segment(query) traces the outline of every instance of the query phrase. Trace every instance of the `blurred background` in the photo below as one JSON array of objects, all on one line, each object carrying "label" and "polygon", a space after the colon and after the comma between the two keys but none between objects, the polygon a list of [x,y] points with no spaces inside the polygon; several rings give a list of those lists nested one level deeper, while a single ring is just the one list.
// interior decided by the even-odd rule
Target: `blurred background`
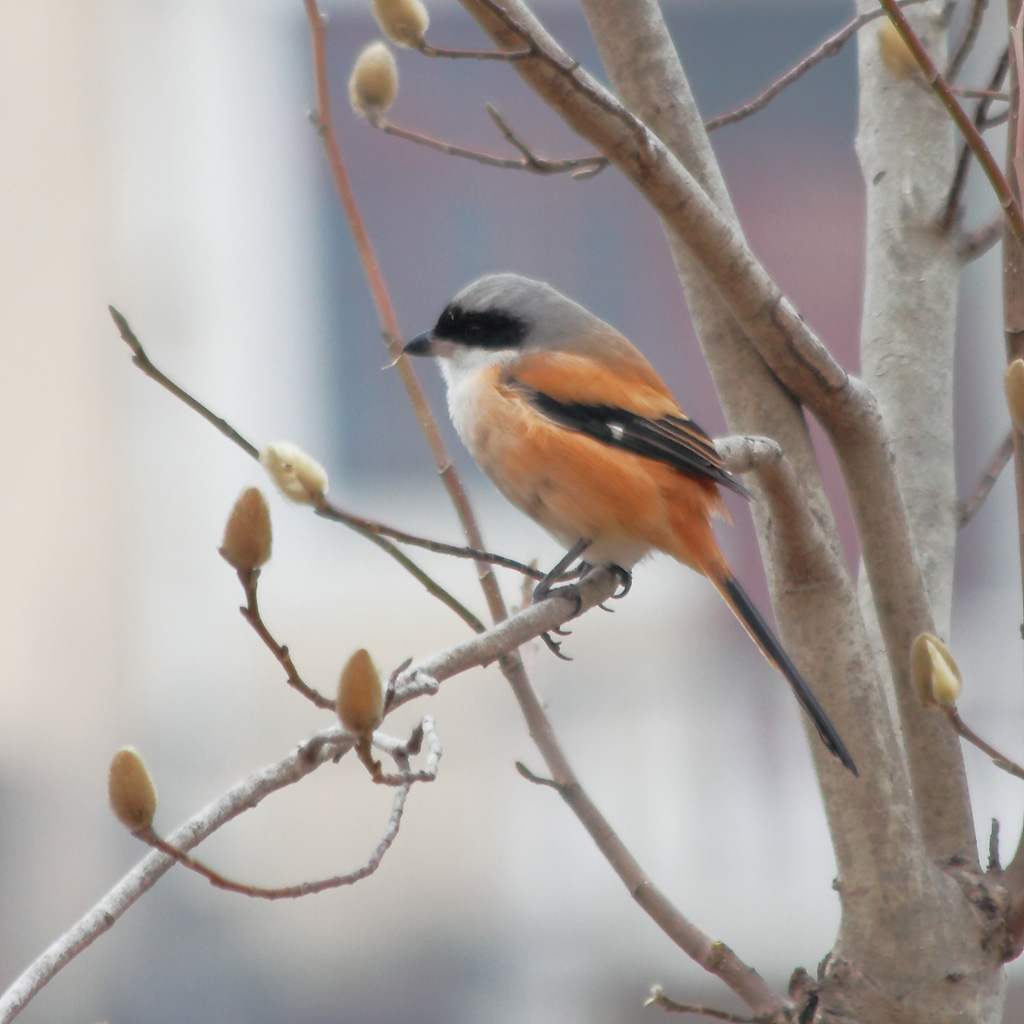
[{"label": "blurred background", "polygon": [[[0,41],[0,416],[5,444],[0,526],[0,989],[145,854],[106,809],[106,770],[114,749],[130,743],[142,750],[162,796],[156,824],[165,834],[244,775],[283,755],[327,719],[301,702],[237,611],[241,588],[216,551],[228,511],[242,487],[260,484],[272,501],[276,547],[260,589],[264,617],[311,684],[329,693],[351,650],[366,645],[384,670],[464,639],[467,628],[374,547],[272,494],[257,465],[135,369],[105,310],[113,302],[127,317],[157,364],[256,444],[288,438],[328,467],[334,501],[360,514],[455,543],[461,537],[394,372],[307,113],[313,105],[307,28],[300,0],[60,0],[2,7]],[[244,900],[176,869],[41,994],[20,1019],[29,1022],[513,1022],[651,1020],[640,1004],[655,981],[677,998],[741,1008],[686,959],[635,906],[557,796],[518,777],[515,759],[544,771],[504,682],[495,670],[466,674],[388,721],[401,734],[429,709],[446,749],[438,782],[413,790],[401,835],[377,875],[355,887],[285,904]],[[648,872],[695,922],[781,986],[797,964],[813,973],[835,936],[834,864],[796,705],[704,581],[660,557],[640,567],[629,599],[574,623],[565,665],[540,648],[525,654],[578,774]],[[620,328],[644,349],[697,421],[714,436],[725,431],[656,218],[611,169],[586,182],[481,168],[381,135],[349,111],[345,87],[354,54],[378,34],[365,2],[332,6],[329,37],[337,131],[407,338],[429,327],[455,290],[486,271],[513,270],[548,280]],[[857,370],[863,186],[855,159],[855,55],[852,43],[751,119],[714,137],[752,247],[844,364]],[[389,801],[350,757],[248,813],[201,848],[202,857],[237,879],[278,886],[350,870],[367,859],[386,823]],[[962,539],[952,645],[967,680],[963,717],[1008,754],[1021,754],[1020,598],[1012,488],[1005,478]],[[664,4],[700,106],[709,117],[751,98],[853,13],[845,1],[669,2]],[[552,158],[588,152],[503,65],[434,60],[401,51],[396,123],[457,143],[504,151],[482,104],[490,101],[537,151]],[[996,252],[965,274],[957,405],[962,493],[968,494],[1005,431]],[[494,495],[449,431],[436,371],[419,365],[492,548],[546,565],[559,556],[554,543]],[[1008,858],[1022,826],[1020,785],[967,749],[980,835],[998,817]],[[749,516],[739,503],[721,542],[750,591],[766,602]],[[554,35],[590,69],[600,69],[582,17],[570,4],[537,4]],[[430,38],[436,45],[487,46],[459,7],[433,2]],[[472,568],[415,552],[413,556],[483,616]],[[963,82],[987,79],[996,43],[983,44]],[[982,224],[996,208],[978,185],[970,222]]]}]

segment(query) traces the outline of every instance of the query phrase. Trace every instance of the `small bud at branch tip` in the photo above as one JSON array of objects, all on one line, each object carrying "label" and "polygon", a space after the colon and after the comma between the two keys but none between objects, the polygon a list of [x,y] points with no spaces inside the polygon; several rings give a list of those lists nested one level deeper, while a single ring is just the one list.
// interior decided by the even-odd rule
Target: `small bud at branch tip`
[{"label": "small bud at branch tip", "polygon": [[295,502],[316,505],[322,502],[328,488],[328,478],[325,469],[315,460],[291,442],[277,442],[263,446],[260,452],[259,460],[284,496]]},{"label": "small bud at branch tip", "polygon": [[111,762],[108,778],[108,795],[111,808],[121,823],[134,834],[150,827],[156,810],[157,800],[155,788],[142,759],[134,748],[127,747],[117,751]]},{"label": "small bud at branch tip", "polygon": [[251,571],[264,565],[271,557],[272,537],[270,514],[266,500],[258,488],[252,487],[244,491],[234,505],[226,526],[220,553],[231,566],[240,571]]},{"label": "small bud at branch tip", "polygon": [[373,0],[374,14],[384,34],[395,44],[404,47],[415,47],[422,44],[425,32],[429,25],[429,14],[421,0]]},{"label": "small bud at branch tip", "polygon": [[1019,358],[1012,361],[1006,369],[1004,377],[1004,389],[1011,418],[1017,430],[1024,432],[1024,359]]},{"label": "small bud at branch tip", "polygon": [[360,737],[369,737],[382,720],[384,707],[384,696],[379,674],[368,652],[364,649],[359,649],[350,658],[344,667],[340,677],[336,705],[337,713],[342,724],[347,730]]},{"label": "small bud at branch tip", "polygon": [[953,706],[962,693],[962,679],[957,664],[941,639],[931,634],[926,633],[918,635],[911,646],[911,681],[916,693],[924,705],[928,707],[936,705]]},{"label": "small bud at branch tip", "polygon": [[919,67],[915,58],[897,29],[890,20],[884,20],[878,30],[878,38],[880,54],[884,63],[895,79],[900,80],[906,80],[911,78],[919,72]]},{"label": "small bud at branch tip", "polygon": [[356,59],[349,82],[350,103],[355,111],[371,118],[383,114],[393,105],[398,93],[398,71],[394,56],[383,42],[377,40],[363,49]]}]

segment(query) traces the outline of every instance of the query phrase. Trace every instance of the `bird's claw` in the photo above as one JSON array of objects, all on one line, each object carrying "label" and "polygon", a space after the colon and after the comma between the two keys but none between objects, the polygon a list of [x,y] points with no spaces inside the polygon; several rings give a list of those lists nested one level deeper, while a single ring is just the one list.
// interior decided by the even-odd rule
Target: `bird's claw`
[{"label": "bird's claw", "polygon": [[618,565],[613,564],[609,566],[610,570],[616,577],[618,581],[619,587],[612,595],[612,599],[622,599],[630,592],[632,585],[632,573]]},{"label": "bird's claw", "polygon": [[[565,661],[570,661],[574,660],[570,656],[566,655],[561,652],[561,644],[552,638],[550,632],[545,632],[539,635],[550,651],[559,659]],[[558,630],[554,630],[562,635],[567,635],[564,631]]]}]

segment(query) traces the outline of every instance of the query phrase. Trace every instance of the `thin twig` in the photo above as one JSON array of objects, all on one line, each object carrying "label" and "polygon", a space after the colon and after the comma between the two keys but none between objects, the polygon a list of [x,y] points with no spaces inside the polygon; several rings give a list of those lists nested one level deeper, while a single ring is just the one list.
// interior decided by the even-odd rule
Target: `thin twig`
[{"label": "thin twig", "polygon": [[658,1006],[669,1012],[699,1015],[736,1024],[757,1024],[757,1019],[697,1004],[680,1003],[668,997],[661,986],[654,985],[649,996],[643,1007]]},{"label": "thin twig", "polygon": [[996,88],[975,88],[969,87],[951,86],[950,89],[955,95],[971,99],[985,99],[991,101],[1009,102],[1009,94]]},{"label": "thin twig", "polygon": [[333,710],[336,702],[324,696],[304,682],[291,659],[289,649],[275,640],[261,618],[257,598],[257,589],[260,569],[248,570],[238,570],[238,576],[246,596],[246,605],[239,609],[242,615],[285,670],[288,684],[295,689],[319,708]]},{"label": "thin twig", "polygon": [[986,131],[992,128],[1000,126],[1006,123],[1009,119],[1009,111],[1005,110],[1001,113],[988,118],[979,124],[979,131]]},{"label": "thin twig", "polygon": [[[334,183],[365,273],[389,352],[396,365],[404,386],[441,478],[455,509],[470,548],[484,549],[481,534],[464,489],[447,450],[428,403],[407,357],[402,354],[398,321],[375,251],[355,196],[333,125],[327,64],[325,23],[316,0],[302,0],[310,29],[316,108],[315,120]],[[478,572],[492,619],[501,619],[506,612],[493,569],[484,563],[477,563]]]},{"label": "thin twig", "polygon": [[1000,475],[1012,456],[1014,449],[1013,431],[1011,429],[987,464],[978,483],[968,499],[961,504],[958,520],[958,528],[963,528],[977,515]]},{"label": "thin twig", "polygon": [[[435,597],[451,609],[475,632],[481,632],[486,628],[480,620],[450,593],[386,538],[392,535],[401,541],[441,553],[481,561],[492,561],[540,579],[543,575],[513,560],[476,549],[446,545],[390,528],[344,511],[323,499],[315,507],[317,514],[348,526],[389,555],[412,575]],[[133,350],[133,361],[147,375],[198,413],[249,455],[258,461],[260,452],[225,420],[216,415],[153,365],[125,319],[115,308],[109,308],[123,338]]]},{"label": "thin twig", "polygon": [[999,166],[970,117],[960,104],[935,66],[919,38],[910,25],[896,0],[879,0],[897,31],[914,57],[927,83],[934,91],[952,118],[980,164],[995,192],[999,203],[1014,234],[1024,245],[1024,215]]},{"label": "thin twig", "polygon": [[608,158],[601,155],[560,161],[555,164],[538,157],[531,150],[514,132],[495,107],[488,103],[484,108],[508,143],[518,150],[531,168],[537,169],[537,173],[553,173],[545,168],[571,166],[572,177],[577,180],[593,177],[610,164]]},{"label": "thin twig", "polygon": [[[543,176],[567,173],[577,179],[585,172],[589,178],[609,164],[607,158],[595,156],[552,161],[535,155],[521,143],[509,134],[505,135],[524,154],[522,159],[506,158],[441,141],[430,136],[395,125],[379,115],[367,117],[371,125],[384,133],[434,150],[449,156],[468,159],[483,165],[504,169],[523,170]],[[489,113],[493,110],[488,106]]]},{"label": "thin twig", "polygon": [[[399,831],[407,797],[413,784],[417,782],[431,782],[436,779],[442,750],[431,716],[424,716],[409,741],[404,743],[384,735],[374,736],[374,744],[391,754],[399,770],[397,775],[380,775],[377,781],[396,788],[388,824],[378,844],[365,863],[353,871],[319,880],[280,887],[265,887],[237,882],[223,875],[181,849],[161,838],[151,828],[135,834],[138,838],[171,857],[188,869],[204,877],[215,887],[251,897],[271,900],[299,898],[331,889],[351,885],[375,873],[396,838]],[[429,753],[422,769],[411,771],[408,760],[409,755],[418,751],[425,740]]]},{"label": "thin twig", "polygon": [[951,84],[956,80],[973,47],[980,29],[987,6],[988,0],[972,0],[971,9],[965,26],[963,35],[947,65],[944,77]]},{"label": "thin twig", "polygon": [[[709,132],[745,119],[760,111],[786,88],[799,79],[816,65],[838,54],[846,42],[865,25],[885,15],[883,10],[879,9],[869,11],[857,16],[826,39],[796,64],[779,77],[754,99],[729,112],[709,119],[704,126]],[[923,0],[900,0],[901,6],[908,6]]]},{"label": "thin twig", "polygon": [[[971,149],[965,141],[961,147],[953,179],[943,212],[939,219],[939,229],[945,232],[950,230],[955,222],[970,163]],[[1009,46],[1000,57],[990,80],[991,89],[995,90],[1002,83],[1009,66]],[[987,119],[987,114],[992,98],[986,95],[981,98],[975,110],[974,123],[979,130]]]},{"label": "thin twig", "polygon": [[962,236],[957,246],[957,255],[961,262],[965,264],[979,258],[985,254],[1002,239],[1003,235],[1005,219],[1002,214],[998,214],[985,225],[975,231]]},{"label": "thin twig", "polygon": [[940,705],[950,723],[956,732],[963,738],[991,757],[995,765],[1010,774],[1024,780],[1024,768],[1006,757],[980,737],[963,722],[955,706]]},{"label": "thin twig", "polygon": [[1000,863],[999,843],[1000,829],[1000,821],[996,818],[992,818],[991,823],[988,847],[988,860],[987,869],[989,873],[994,873],[1001,870]]},{"label": "thin twig", "polygon": [[376,871],[398,834],[406,800],[412,783],[408,782],[396,790],[387,828],[376,848],[365,863],[350,873],[284,887],[264,887],[237,882],[230,879],[159,837],[152,831],[135,834],[142,840],[187,868],[205,878],[215,887],[250,897],[269,900],[294,899],[332,889],[354,884]]},{"label": "thin twig", "polygon": [[409,533],[357,515],[341,508],[327,501],[316,506],[316,515],[354,527],[373,535],[385,537],[439,554],[491,564],[511,569],[527,577],[538,581],[544,578],[545,573],[532,566],[493,552],[440,542],[422,536]]},{"label": "thin twig", "polygon": [[537,775],[521,761],[516,761],[515,764],[516,769],[521,776],[528,781],[536,785],[550,787],[560,792],[562,788],[555,780]]},{"label": "thin twig", "polygon": [[[69,930],[50,945],[0,996],[0,1024],[9,1024],[54,976],[105,932],[174,865],[174,860],[163,853],[153,852],[145,857]],[[316,734],[282,759],[251,775],[234,786],[172,833],[167,839],[174,847],[188,851],[241,813],[255,807],[269,795],[297,782],[330,760],[347,752],[351,747],[351,737],[336,724]]]},{"label": "thin twig", "polygon": [[127,343],[133,354],[133,361],[145,375],[151,378],[199,414],[252,457],[258,460],[259,451],[240,435],[223,419],[217,416],[205,406],[181,388],[153,365],[133,331],[124,317],[112,304],[108,309],[123,340]]},{"label": "thin twig", "polygon": [[422,54],[428,57],[452,59],[471,59],[476,60],[513,62],[538,56],[532,46],[522,50],[508,51],[484,51],[468,49],[448,48],[440,48],[427,43],[425,39],[420,39],[415,48]]}]

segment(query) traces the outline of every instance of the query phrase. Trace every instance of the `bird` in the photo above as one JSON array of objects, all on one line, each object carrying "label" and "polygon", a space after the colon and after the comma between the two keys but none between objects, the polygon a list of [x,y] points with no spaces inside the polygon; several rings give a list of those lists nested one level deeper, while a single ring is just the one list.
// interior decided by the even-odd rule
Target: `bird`
[{"label": "bird", "polygon": [[641,352],[619,331],[548,284],[509,272],[482,276],[459,291],[440,314],[433,328],[404,344],[405,355],[435,357],[446,385],[448,409],[456,432],[482,470],[510,502],[542,526],[568,551],[534,591],[535,602],[550,594],[553,582],[579,560],[583,571],[604,566],[617,573],[628,591],[633,567],[651,552],[662,551],[709,579],[769,662],[785,677],[828,750],[856,776],[855,762],[812,690],[737,579],[720,548],[712,528],[713,519],[725,513],[721,488],[750,499],[750,492],[729,473],[711,438],[681,409],[664,382]]}]

